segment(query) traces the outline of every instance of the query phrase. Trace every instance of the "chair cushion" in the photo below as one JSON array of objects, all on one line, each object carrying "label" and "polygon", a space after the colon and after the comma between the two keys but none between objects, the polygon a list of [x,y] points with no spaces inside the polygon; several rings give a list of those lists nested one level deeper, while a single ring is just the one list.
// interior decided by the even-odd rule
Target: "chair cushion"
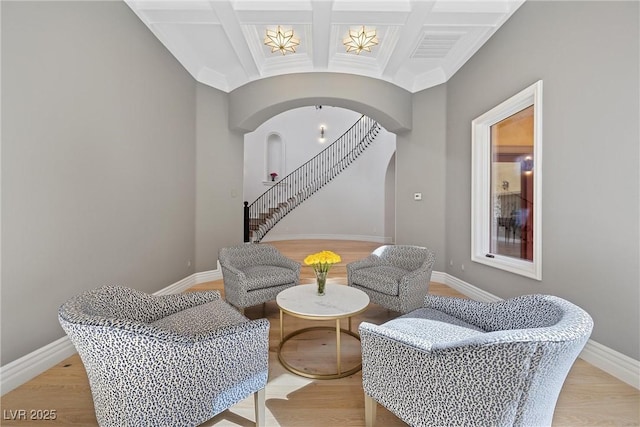
[{"label": "chair cushion", "polygon": [[297,273],[290,269],[278,266],[264,265],[259,265],[255,266],[247,267],[241,269],[246,276],[246,280],[245,283],[247,290],[254,290],[294,283],[297,279]]},{"label": "chair cushion", "polygon": [[352,272],[351,279],[353,284],[377,291],[384,294],[396,296],[399,295],[399,284],[403,276],[410,272],[401,268],[389,265],[382,265],[378,266],[358,269]]},{"label": "chair cushion", "polygon": [[486,332],[476,326],[437,310],[426,308],[420,308],[415,310],[383,324],[385,327],[403,332],[429,341],[432,343],[447,343],[473,337]]},{"label": "chair cushion", "polygon": [[217,300],[189,308],[160,319],[152,323],[156,327],[183,335],[195,335],[208,332],[221,327],[247,322],[247,318],[240,313],[228,304],[222,300]]}]

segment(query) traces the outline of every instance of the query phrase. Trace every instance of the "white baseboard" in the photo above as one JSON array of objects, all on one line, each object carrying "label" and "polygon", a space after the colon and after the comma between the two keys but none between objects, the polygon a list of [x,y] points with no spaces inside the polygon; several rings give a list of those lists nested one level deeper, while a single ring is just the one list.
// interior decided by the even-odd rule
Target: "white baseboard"
[{"label": "white baseboard", "polygon": [[[590,339],[585,346],[579,357],[598,368],[637,389],[640,389],[640,361],[634,359],[607,347]],[[432,273],[432,280],[436,282],[445,284],[465,295],[470,298],[480,301],[493,302],[501,300],[501,298],[480,289],[464,281],[446,273],[438,272]],[[435,278],[444,279],[439,281]]]},{"label": "white baseboard", "polygon": [[1,383],[0,387],[2,395],[12,390],[59,363],[74,354],[76,351],[70,340],[65,336],[16,360],[1,367],[0,370]]},{"label": "white baseboard", "polygon": [[439,283],[446,284],[447,278],[447,274],[443,272],[436,271],[432,271],[431,277],[431,281],[434,282]]},{"label": "white baseboard", "polygon": [[153,295],[165,295],[174,294],[182,292],[196,284],[196,277],[198,273],[195,273],[171,285],[153,293]]},{"label": "white baseboard", "polygon": [[[12,362],[0,367],[0,393],[3,395],[23,384],[69,357],[76,352],[70,340],[65,336]],[[589,363],[637,389],[640,389],[640,362],[589,339],[580,357]],[[502,299],[444,272],[433,271],[432,276],[432,281],[445,284],[473,299],[481,301],[498,301]],[[153,294],[163,295],[181,292],[197,284],[221,279],[222,275],[219,263],[217,269],[193,274]]]},{"label": "white baseboard", "polygon": [[640,361],[631,358],[625,355],[611,349],[592,340],[589,340],[580,355],[581,358],[591,364],[637,389],[640,389]]},{"label": "white baseboard", "polygon": [[154,295],[165,295],[183,292],[195,285],[198,284],[222,279],[222,274],[219,262],[217,260],[217,269],[192,274],[192,275],[173,284],[154,293]]},{"label": "white baseboard", "polygon": [[[61,338],[14,361],[0,367],[0,395],[3,395],[25,383],[30,380],[76,353],[75,348],[67,336]],[[218,262],[217,270],[195,273],[173,284],[154,293],[154,295],[163,295],[179,293],[197,284],[215,280],[222,279],[222,275],[220,267]]]},{"label": "white baseboard", "polygon": [[444,275],[445,281],[441,282],[470,298],[478,301],[489,302],[494,302],[499,301],[502,299],[494,295],[464,281],[446,273],[440,273]]},{"label": "white baseboard", "polygon": [[193,284],[198,284],[222,279],[222,272],[221,267],[219,261],[217,261],[217,266],[216,270],[212,270],[201,272],[195,274],[195,283]]}]

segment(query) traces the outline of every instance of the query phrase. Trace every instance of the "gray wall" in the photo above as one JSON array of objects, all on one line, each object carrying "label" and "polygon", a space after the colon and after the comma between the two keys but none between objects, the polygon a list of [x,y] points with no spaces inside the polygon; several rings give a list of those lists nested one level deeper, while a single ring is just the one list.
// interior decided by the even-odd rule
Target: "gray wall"
[{"label": "gray wall", "polygon": [[2,7],[2,317],[2,365],[63,337],[57,318],[57,306],[74,294],[103,284],[120,283],[152,293],[194,273],[188,262],[194,260],[195,202],[195,82],[123,2],[3,2]]},{"label": "gray wall", "polygon": [[206,271],[216,269],[219,250],[223,247],[243,243],[243,134],[229,130],[228,124],[229,104],[229,95],[205,85],[197,84],[197,149],[196,186],[196,271]]},{"label": "gray wall", "polygon": [[[445,184],[446,161],[445,157],[446,147],[446,85],[440,85],[413,95],[413,128],[411,132],[398,134],[396,149],[396,243],[426,246],[433,250],[436,255],[435,271],[445,271]],[[417,192],[422,193],[422,201],[415,201],[413,195]]]},{"label": "gray wall", "polygon": [[[447,84],[447,131],[446,214],[447,258],[455,264],[447,272],[502,298],[529,293],[549,293],[564,297],[585,308],[596,321],[592,339],[637,360],[639,356],[639,174],[639,4],[635,2],[526,2],[514,15]],[[540,282],[470,262],[470,218],[471,120],[538,80],[544,81],[543,108],[543,280]]]}]

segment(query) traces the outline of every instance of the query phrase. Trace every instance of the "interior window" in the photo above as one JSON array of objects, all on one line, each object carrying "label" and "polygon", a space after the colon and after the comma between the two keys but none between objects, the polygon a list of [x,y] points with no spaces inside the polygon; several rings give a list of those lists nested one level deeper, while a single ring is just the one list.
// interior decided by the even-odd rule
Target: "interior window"
[{"label": "interior window", "polygon": [[503,120],[490,126],[491,140],[491,204],[492,210],[491,237],[491,253],[533,261],[533,233],[535,225],[533,215],[534,202],[533,197],[534,184],[533,157],[533,125],[534,119],[533,106],[530,106]]},{"label": "interior window", "polygon": [[481,263],[536,279],[541,280],[542,269],[541,265],[541,198],[542,122],[542,82],[541,80],[472,121],[472,260]]}]

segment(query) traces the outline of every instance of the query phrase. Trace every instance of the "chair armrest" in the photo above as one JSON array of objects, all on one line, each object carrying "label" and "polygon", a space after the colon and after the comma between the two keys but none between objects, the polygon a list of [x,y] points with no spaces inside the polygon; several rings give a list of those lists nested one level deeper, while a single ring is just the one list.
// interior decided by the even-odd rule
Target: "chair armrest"
[{"label": "chair armrest", "polygon": [[[402,282],[408,284],[412,284],[416,283],[420,285],[420,286],[424,285],[428,286],[430,281],[431,275],[431,269],[425,269],[421,268],[412,271],[408,273],[402,277]],[[401,287],[402,290],[404,287]]]},{"label": "chair armrest", "polygon": [[189,346],[203,344],[234,335],[255,332],[260,333],[260,331],[268,333],[270,322],[266,319],[262,318],[237,324],[222,326],[203,333],[180,333],[157,327],[151,324],[127,322],[123,322],[113,325],[106,325],[107,330],[103,333],[117,335],[121,341],[137,341],[142,336],[147,337],[149,341],[165,346],[185,345]]},{"label": "chair armrest", "polygon": [[174,294],[162,295],[153,295],[150,297],[157,299],[165,309],[163,316],[166,316],[191,307],[207,303],[212,301],[221,299],[221,295],[219,291],[215,290],[209,291],[197,291]]},{"label": "chair armrest", "polygon": [[295,261],[284,256],[282,256],[269,261],[265,264],[274,265],[290,269],[299,272],[301,268],[301,264]]},{"label": "chair armrest", "polygon": [[[488,331],[482,338],[482,345],[505,342],[551,341],[557,342],[588,339],[593,327],[593,320],[585,311],[570,303],[555,297],[545,296],[533,296],[545,299],[551,299],[563,306],[565,313],[557,322],[553,322],[547,325],[527,326],[518,325],[519,321],[524,316],[523,310],[527,309],[526,301],[532,296],[527,295],[497,302],[485,302],[462,298],[427,295],[424,300],[424,306],[446,313]],[[541,310],[538,306],[535,310]]]},{"label": "chair armrest", "polygon": [[186,309],[213,301],[221,299],[221,295],[219,291],[214,290],[210,291],[198,291],[164,295],[150,295],[149,297],[159,302],[161,312],[157,318],[165,317]]},{"label": "chair armrest", "polygon": [[449,297],[433,295],[430,294],[425,296],[423,306],[427,308],[431,308],[445,313],[475,325],[477,322],[473,320],[482,317],[484,313],[488,312],[494,303],[478,301],[470,299],[458,297]]},{"label": "chair armrest", "polygon": [[375,266],[383,264],[379,257],[375,255],[370,255],[363,259],[358,260],[347,264],[347,270],[356,270]]},{"label": "chair armrest", "polygon": [[205,333],[191,334],[180,334],[168,331],[162,330],[162,335],[167,334],[163,338],[174,343],[189,344],[194,344],[199,343],[204,344],[230,336],[248,333],[266,333],[268,335],[270,324],[268,320],[264,318],[252,320],[242,323],[232,325],[228,325],[213,329]]},{"label": "chair armrest", "polygon": [[[547,328],[512,330],[481,333],[472,337],[452,340],[447,342],[434,342],[393,329],[387,328],[383,325],[376,325],[366,322],[362,322],[359,327],[359,331],[364,355],[367,349],[379,350],[380,343],[385,341],[397,346],[405,346],[415,351],[426,354],[433,353],[467,352],[474,348],[505,345],[509,346],[522,345],[536,347],[540,341],[550,342],[549,334],[554,332]],[[575,338],[558,334],[557,342]]]},{"label": "chair armrest", "polygon": [[245,274],[241,270],[234,266],[229,264],[221,264],[221,269],[223,270],[223,274],[225,270],[229,273],[238,277],[239,278],[243,279],[245,278]]},{"label": "chair armrest", "polygon": [[359,332],[364,353],[367,347],[371,346],[373,342],[380,340],[388,340],[408,346],[419,351],[427,352],[431,350],[433,343],[431,342],[400,331],[373,324],[366,322],[362,322],[359,326]]}]

